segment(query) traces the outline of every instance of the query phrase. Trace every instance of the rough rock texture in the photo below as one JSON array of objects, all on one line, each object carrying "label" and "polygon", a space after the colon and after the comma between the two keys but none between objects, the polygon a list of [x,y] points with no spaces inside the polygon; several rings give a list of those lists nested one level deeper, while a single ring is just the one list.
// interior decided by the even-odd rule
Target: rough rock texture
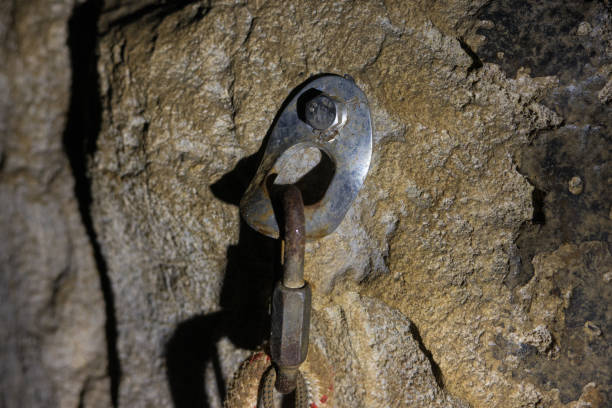
[{"label": "rough rock texture", "polygon": [[[396,407],[467,407],[468,405],[449,396],[437,384],[431,364],[413,335],[415,329],[409,320],[398,311],[390,308],[379,300],[364,297],[354,292],[349,292],[336,299],[335,304],[315,313],[312,322],[312,334],[315,341],[310,344],[308,359],[301,369],[307,379],[312,403],[327,407],[368,407],[373,406]],[[230,395],[226,403],[226,408],[235,408],[255,405],[259,380],[263,372],[270,365],[269,358],[263,353],[257,353],[245,361],[232,381]]]},{"label": "rough rock texture", "polygon": [[[557,128],[539,132],[530,146],[523,148],[517,157],[520,170],[534,186],[533,201],[534,208],[533,221],[522,226],[517,240],[511,267],[505,282],[514,292],[514,301],[530,311],[545,304],[551,306],[547,313],[556,316],[557,323],[547,322],[552,334],[553,346],[546,352],[533,353],[533,349],[524,349],[524,357],[514,375],[527,376],[537,385],[559,389],[561,401],[566,403],[579,398],[586,383],[598,384],[589,393],[598,388],[605,393],[603,399],[609,405],[612,398],[609,386],[612,382],[612,355],[608,348],[610,342],[581,344],[575,341],[583,335],[582,328],[593,325],[602,328],[602,338],[609,337],[610,314],[605,309],[612,301],[606,286],[601,285],[601,275],[606,273],[606,266],[593,261],[605,255],[598,251],[588,250],[584,267],[573,266],[573,260],[565,258],[566,267],[554,274],[549,296],[525,296],[535,282],[534,268],[539,255],[562,249],[565,243],[579,244],[590,241],[599,241],[601,247],[610,249],[612,186],[611,148],[612,144],[612,106],[603,98],[612,73],[612,9],[609,2],[573,2],[553,1],[542,3],[504,1],[492,3],[481,12],[481,17],[497,21],[482,31],[488,42],[477,51],[481,58],[498,62],[505,72],[531,71],[532,75],[556,75],[560,82],[542,101],[563,118],[563,124]],[[580,374],[581,382],[567,372]],[[558,308],[562,302],[565,306],[562,312]],[[560,267],[558,260],[552,267]],[[498,345],[503,349],[505,340]],[[579,256],[583,248],[574,253]]]},{"label": "rough rock texture", "polygon": [[[531,186],[518,172],[512,156],[534,130],[560,124],[560,117],[536,102],[554,78],[531,79],[526,74],[510,80],[495,65],[481,65],[455,37],[458,33],[441,31],[418,4],[412,7],[374,2],[357,7],[352,3],[287,5],[254,2],[246,4],[194,4],[168,14],[150,14],[128,24],[112,26],[101,41],[99,68],[104,111],[102,129],[93,166],[94,215],[116,294],[120,353],[123,371],[120,404],[180,403],[189,392],[196,398],[218,401],[218,391],[246,353],[239,348],[263,342],[262,324],[241,324],[265,321],[265,299],[272,282],[273,244],[240,224],[236,203],[254,170],[257,156],[239,160],[257,152],[276,112],[291,89],[315,73],[326,72],[350,73],[369,96],[376,130],[373,162],[365,187],[337,233],[308,246],[306,274],[313,286],[316,311],[333,305],[338,295],[350,290],[380,298],[413,320],[449,391],[476,406],[516,406],[533,404],[553,394],[493,368],[486,352],[495,335],[509,336],[511,328],[520,336],[527,336],[541,324],[511,302],[512,292],[503,284],[516,235],[523,221],[531,219]],[[179,362],[188,360],[189,347],[206,349],[197,357],[209,362],[208,373],[198,375],[208,384],[206,395],[184,384]],[[339,379],[350,375],[350,369],[337,372]],[[211,324],[216,318],[232,328]],[[366,391],[364,384],[352,385]]]},{"label": "rough rock texture", "polygon": [[[350,74],[369,97],[374,127],[373,163],[362,191],[336,233],[307,245],[306,276],[313,288],[312,351],[308,363],[314,373],[332,372],[334,396],[319,406],[604,407],[610,404],[611,255],[610,82],[612,47],[610,2],[416,1],[194,1],[110,0],[76,7],[73,20],[101,30],[91,43],[71,41],[65,32],[72,5],[0,5],[0,36],[4,41],[1,86],[9,90],[0,100],[1,150],[1,229],[12,238],[1,244],[3,321],[11,328],[3,334],[1,393],[8,406],[108,406],[111,402],[120,407],[171,406],[221,406],[231,378],[246,358],[264,345],[268,332],[268,298],[278,274],[278,243],[254,232],[240,220],[237,204],[256,169],[272,119],[291,90],[316,73]],[[69,105],[70,70],[85,83]],[[53,10],[42,21],[34,10]],[[582,180],[581,189],[568,188],[575,178]],[[305,171],[299,166],[287,166],[288,173]],[[306,168],[319,158],[310,152]],[[86,75],[94,58],[98,68]],[[76,182],[77,204],[70,168]]]},{"label": "rough rock texture", "polygon": [[398,311],[390,308],[379,300],[372,299],[349,292],[336,298],[334,305],[324,308],[316,314],[313,323],[313,333],[316,345],[322,349],[328,366],[334,371],[334,393],[333,404],[337,407],[368,406],[402,407],[467,407],[468,405],[451,397],[441,390],[437,382],[430,362],[415,338],[415,329],[410,321]]},{"label": "rough rock texture", "polygon": [[0,170],[0,305],[0,407],[109,407],[110,401],[105,335],[105,308],[92,247],[82,222],[74,192],[74,180],[62,144],[70,101],[71,69],[67,43],[69,18],[72,12],[73,2],[30,1],[26,2],[3,2],[0,6]]},{"label": "rough rock texture", "polygon": [[[561,396],[569,399],[573,395],[580,395],[583,386],[573,378],[567,376],[567,372],[581,372],[584,377],[610,378],[610,366],[609,361],[612,351],[610,343],[603,337],[611,331],[610,308],[608,300],[612,295],[612,287],[606,280],[606,274],[612,273],[612,257],[605,243],[593,241],[578,245],[566,244],[551,253],[541,253],[533,259],[534,276],[526,285],[519,290],[520,300],[529,304],[529,314],[540,321],[551,331],[544,336],[539,336],[539,332],[545,333],[543,329],[538,330],[531,339],[526,339],[525,343],[535,347],[537,351],[530,347],[525,350],[525,364],[532,367],[537,364],[539,368],[530,370],[529,375],[533,376],[536,383],[546,381],[553,384],[561,390]],[[599,391],[608,402],[612,384],[608,382],[598,384]],[[516,368],[506,362],[512,354],[511,350],[508,354],[498,353],[506,365],[512,370]],[[549,353],[554,358],[539,362],[537,353]],[[554,338],[559,344],[553,343]]]}]

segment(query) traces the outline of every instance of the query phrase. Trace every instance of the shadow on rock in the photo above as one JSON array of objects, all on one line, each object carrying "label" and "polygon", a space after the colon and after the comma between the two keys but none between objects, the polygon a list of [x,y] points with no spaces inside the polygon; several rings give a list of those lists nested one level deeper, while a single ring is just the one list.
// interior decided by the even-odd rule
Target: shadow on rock
[{"label": "shadow on rock", "polygon": [[[227,249],[227,264],[220,299],[221,312],[196,316],[179,324],[166,346],[167,376],[175,408],[209,407],[211,403],[205,391],[205,374],[207,367],[212,367],[220,399],[225,398],[226,386],[221,367],[217,344],[222,338],[228,338],[237,348],[248,349],[255,349],[263,344],[269,333],[269,302],[276,276],[279,249],[277,241],[266,237],[251,229],[245,222],[241,220],[239,242]],[[214,194],[223,201],[237,205],[255,171],[261,156],[261,152],[241,160],[232,172],[227,174],[210,187]]]}]

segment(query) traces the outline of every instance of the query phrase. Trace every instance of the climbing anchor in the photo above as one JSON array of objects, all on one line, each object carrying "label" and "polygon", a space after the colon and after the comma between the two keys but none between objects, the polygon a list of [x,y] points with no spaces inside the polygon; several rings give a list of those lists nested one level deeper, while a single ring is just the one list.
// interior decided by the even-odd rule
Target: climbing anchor
[{"label": "climbing anchor", "polygon": [[276,166],[281,155],[289,149],[297,147],[315,147],[327,154],[335,166],[335,172],[324,195],[319,202],[305,207],[305,230],[307,239],[320,238],[333,232],[341,222],[363,184],[369,168],[372,151],[372,130],[369,106],[365,95],[350,77],[343,77],[335,75],[324,75],[308,83],[298,91],[280,114],[271,132],[260,166],[241,200],[240,207],[243,218],[252,228],[269,237],[279,238],[279,229],[275,215],[268,180],[280,172]]},{"label": "climbing anchor", "polygon": [[[296,406],[307,407],[307,383],[299,367],[307,358],[310,326],[311,302],[311,288],[304,278],[304,255],[306,239],[320,238],[333,232],[341,222],[363,184],[370,164],[372,149],[372,128],[369,108],[366,97],[351,78],[325,74],[309,82],[296,93],[280,114],[273,128],[261,163],[240,204],[241,215],[250,226],[264,235],[283,239],[283,277],[275,287],[272,298],[270,353],[274,365],[262,377],[259,406],[272,407],[273,388],[283,394],[296,391]],[[301,191],[296,185],[280,186],[272,184],[278,173],[278,160],[285,151],[297,147],[316,147],[328,155],[335,167],[335,172],[322,198],[314,204],[305,207]]]}]

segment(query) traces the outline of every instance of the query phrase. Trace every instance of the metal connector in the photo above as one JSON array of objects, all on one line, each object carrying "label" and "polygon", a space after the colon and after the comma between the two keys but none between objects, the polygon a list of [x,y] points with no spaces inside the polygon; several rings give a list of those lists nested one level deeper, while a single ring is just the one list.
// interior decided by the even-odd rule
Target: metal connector
[{"label": "metal connector", "polygon": [[311,291],[310,287],[303,277],[305,241],[304,226],[304,207],[301,194],[298,188],[290,185],[284,192],[282,197],[284,225],[284,241],[283,280],[276,285],[273,295],[272,306],[270,349],[272,360],[277,365],[276,388],[280,393],[289,393],[295,389],[298,376],[299,367],[307,358],[310,323],[311,303]]},{"label": "metal connector", "polygon": [[304,279],[303,275],[304,265],[305,239],[305,227],[304,206],[300,190],[296,186],[292,185],[287,188],[282,197],[282,204],[284,216],[283,277],[283,285],[288,288],[299,288],[304,286]]}]

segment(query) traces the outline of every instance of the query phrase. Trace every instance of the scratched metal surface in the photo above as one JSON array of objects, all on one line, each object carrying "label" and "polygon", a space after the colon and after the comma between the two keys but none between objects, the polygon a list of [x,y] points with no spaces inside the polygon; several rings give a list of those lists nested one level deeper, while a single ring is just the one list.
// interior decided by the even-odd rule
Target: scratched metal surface
[{"label": "scratched metal surface", "polygon": [[[286,150],[294,146],[315,147],[326,153],[335,165],[335,172],[325,193],[320,201],[305,207],[305,230],[307,239],[320,238],[333,232],[341,222],[364,182],[369,168],[372,151],[372,125],[369,107],[366,96],[357,86],[352,79],[334,75],[325,75],[306,83],[284,108],[272,130],[262,161],[240,204],[241,213],[246,222],[253,228],[263,234],[275,238],[279,238],[279,228],[274,212],[268,184],[270,177],[279,173],[276,167],[279,158]],[[328,131],[317,131],[304,122],[298,114],[298,102],[303,94],[313,88],[345,102],[347,114],[347,120],[341,128]]]}]

